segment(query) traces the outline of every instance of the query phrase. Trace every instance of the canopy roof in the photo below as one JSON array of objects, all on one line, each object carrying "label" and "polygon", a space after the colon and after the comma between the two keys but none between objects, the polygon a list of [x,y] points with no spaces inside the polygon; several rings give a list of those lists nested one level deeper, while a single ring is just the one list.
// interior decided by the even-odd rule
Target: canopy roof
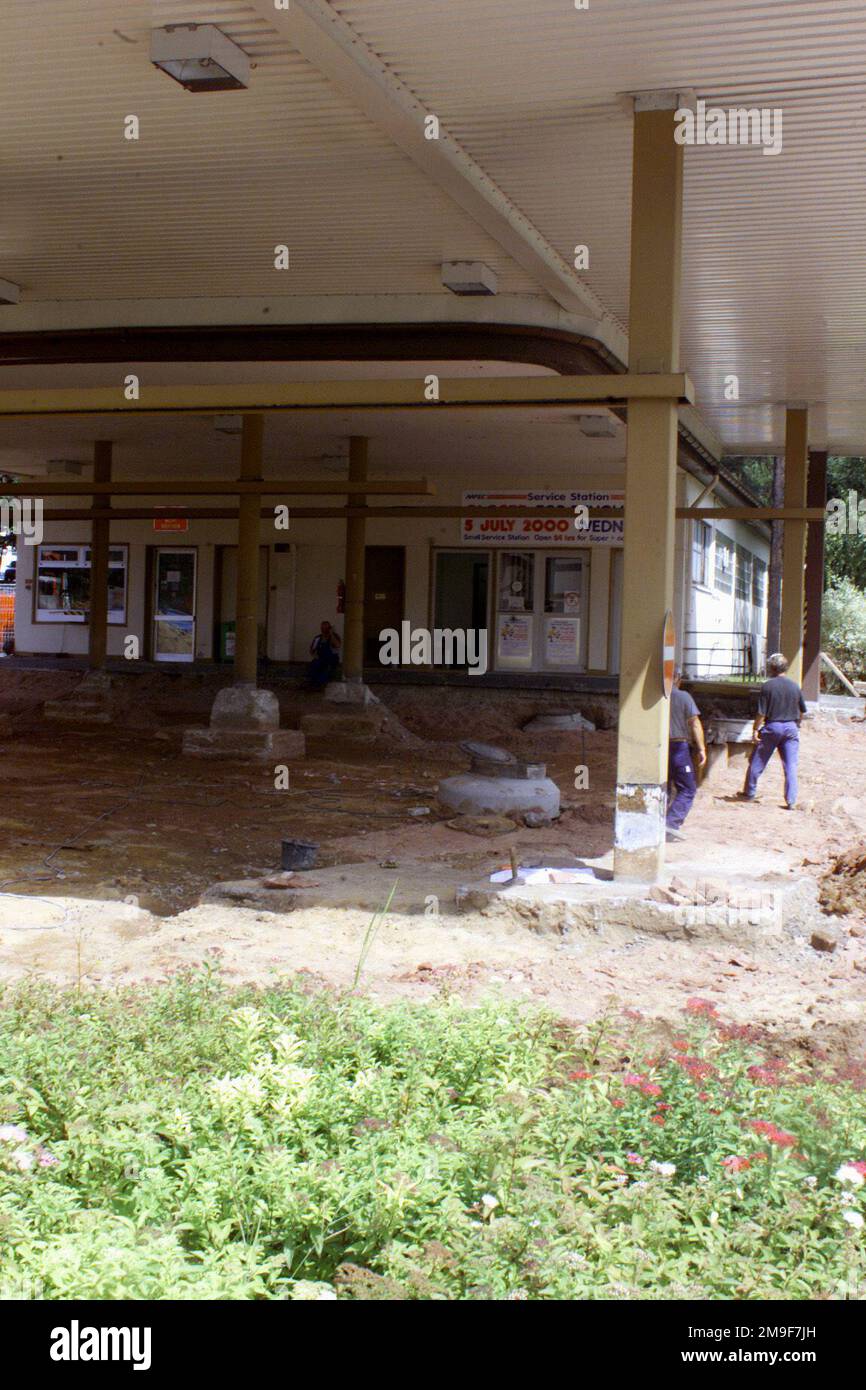
[{"label": "canopy roof", "polygon": [[[786,404],[810,405],[812,445],[850,453],[866,452],[866,150],[866,6],[855,0],[592,0],[587,11],[558,0],[296,0],[283,12],[270,0],[73,0],[49,7],[26,0],[0,0],[0,180],[0,277],[21,285],[21,304],[0,307],[0,338],[31,330],[150,325],[490,322],[532,324],[596,341],[611,362],[626,361],[631,137],[627,93],[662,88],[691,92],[712,106],[781,109],[784,148],[773,157],[754,147],[690,147],[686,151],[682,365],[695,380],[699,412],[727,453],[781,450]],[[254,64],[248,91],[192,95],[150,64],[151,27],[181,22],[214,23],[248,52]],[[456,299],[440,284],[440,263],[483,260],[499,277],[496,299]],[[440,140],[423,139],[424,113],[440,118]],[[274,269],[274,246],[289,246],[290,269]],[[589,269],[573,270],[574,247],[589,247]],[[724,400],[725,377],[739,377],[739,401]],[[127,116],[138,116],[139,139],[123,137]]]}]

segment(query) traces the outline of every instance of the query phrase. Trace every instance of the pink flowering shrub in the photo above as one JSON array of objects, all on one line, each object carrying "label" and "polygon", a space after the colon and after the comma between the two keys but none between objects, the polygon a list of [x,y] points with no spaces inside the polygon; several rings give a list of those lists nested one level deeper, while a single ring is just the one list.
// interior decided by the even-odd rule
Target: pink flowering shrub
[{"label": "pink flowering shrub", "polygon": [[704,999],[685,1000],[676,1033],[640,1015],[574,1030],[540,1011],[494,1002],[468,1007],[446,997],[423,1005],[380,1006],[362,998],[287,986],[231,991],[210,968],[127,993],[63,994],[35,985],[4,992],[0,1009],[0,1289],[32,1285],[46,1298],[798,1299],[847,1297],[866,1286],[866,1091],[858,1064],[779,1057],[754,1030],[743,1036]]}]

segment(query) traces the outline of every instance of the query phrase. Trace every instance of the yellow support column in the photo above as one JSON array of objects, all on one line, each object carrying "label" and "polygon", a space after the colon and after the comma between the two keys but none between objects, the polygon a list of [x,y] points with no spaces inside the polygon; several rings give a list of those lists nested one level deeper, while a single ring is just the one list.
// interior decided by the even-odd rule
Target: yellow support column
[{"label": "yellow support column", "polygon": [[[346,525],[346,613],[345,636],[342,662],[345,681],[358,682],[363,681],[364,647],[364,610],[366,517],[348,517]],[[352,436],[350,440],[349,481],[357,483],[367,481],[368,440],[364,437]],[[366,496],[353,495],[349,500],[352,506],[365,506]]]},{"label": "yellow support column", "polygon": [[[111,496],[103,494],[94,496],[92,500],[94,511],[104,512],[104,516],[94,516],[91,525],[90,588],[88,666],[92,672],[104,671],[107,652],[108,590]],[[94,455],[93,481],[97,483],[109,483],[112,470],[112,441],[99,440],[95,442]]]},{"label": "yellow support column", "polygon": [[[255,685],[257,680],[258,642],[258,602],[261,499],[253,493],[239,497],[237,569],[236,626],[234,680],[238,685]],[[262,476],[264,417],[260,414],[244,414],[242,422],[241,481],[261,480]]]},{"label": "yellow support column", "polygon": [[[670,704],[663,694],[662,651],[665,614],[673,605],[676,488],[677,410],[676,401],[630,400],[628,408],[624,558],[614,876],[622,880],[653,881],[664,867],[666,795]],[[635,98],[632,194],[629,372],[674,372],[679,361],[683,147],[674,141],[676,95],[668,92]]]},{"label": "yellow support column", "polygon": [[[780,631],[780,646],[789,663],[788,676],[798,684],[802,685],[805,608],[805,560],[807,523],[787,520],[784,525],[782,561],[782,605]],[[787,409],[785,451],[784,504],[786,508],[805,508],[807,500],[808,462],[808,410],[802,406]]]}]

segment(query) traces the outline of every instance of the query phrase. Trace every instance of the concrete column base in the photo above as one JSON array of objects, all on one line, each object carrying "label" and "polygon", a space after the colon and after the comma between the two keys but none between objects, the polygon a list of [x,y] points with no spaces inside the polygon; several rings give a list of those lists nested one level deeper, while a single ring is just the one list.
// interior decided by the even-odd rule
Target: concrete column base
[{"label": "concrete column base", "polygon": [[651,784],[618,784],[616,791],[614,862],[614,880],[652,883],[658,881],[664,871],[667,797],[666,786]]},{"label": "concrete column base", "polygon": [[44,718],[52,721],[64,723],[109,724],[112,719],[111,696],[111,678],[106,672],[95,670],[87,673],[79,685],[66,697],[46,702],[43,707]]},{"label": "concrete column base", "polygon": [[302,758],[305,754],[305,737],[299,730],[282,730],[279,726],[279,707],[276,695],[253,685],[239,684],[220,690],[215,698],[209,728],[190,728],[184,732],[182,750],[185,755],[204,758],[271,763]]},{"label": "concrete column base", "polygon": [[326,686],[324,692],[324,701],[331,703],[365,707],[371,704],[378,704],[379,700],[362,681],[335,681]]},{"label": "concrete column base", "polygon": [[707,762],[703,770],[702,777],[699,773],[699,786],[706,782],[718,780],[720,774],[726,770],[728,762],[728,746],[725,742],[718,744],[708,744],[706,748],[707,756]]},{"label": "concrete column base", "polygon": [[463,814],[491,813],[505,815],[512,813],[522,814],[531,810],[538,810],[551,819],[558,817],[560,810],[560,794],[557,785],[543,774],[539,777],[491,777],[467,774],[447,778],[440,782],[437,795],[439,803],[447,810]]}]

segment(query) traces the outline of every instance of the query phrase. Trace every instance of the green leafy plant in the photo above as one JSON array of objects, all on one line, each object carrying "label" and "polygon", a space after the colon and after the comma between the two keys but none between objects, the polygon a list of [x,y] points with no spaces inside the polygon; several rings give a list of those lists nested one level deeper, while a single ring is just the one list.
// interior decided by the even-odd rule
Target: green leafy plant
[{"label": "green leafy plant", "polygon": [[685,1000],[682,1033],[612,1012],[592,1029],[575,1031],[543,1012],[490,999],[472,1008],[450,999],[382,1007],[362,997],[285,986],[231,991],[212,970],[178,974],[166,985],[122,991],[57,991],[37,981],[4,991],[0,1018],[0,1291],[14,1297],[119,1299],[666,1299],[863,1297],[866,1199],[866,1070],[780,1057],[771,1042],[721,1023],[706,1000]]},{"label": "green leafy plant", "polygon": [[822,639],[827,652],[848,677],[854,679],[866,676],[866,594],[848,578],[837,581],[824,595],[822,619]]}]

